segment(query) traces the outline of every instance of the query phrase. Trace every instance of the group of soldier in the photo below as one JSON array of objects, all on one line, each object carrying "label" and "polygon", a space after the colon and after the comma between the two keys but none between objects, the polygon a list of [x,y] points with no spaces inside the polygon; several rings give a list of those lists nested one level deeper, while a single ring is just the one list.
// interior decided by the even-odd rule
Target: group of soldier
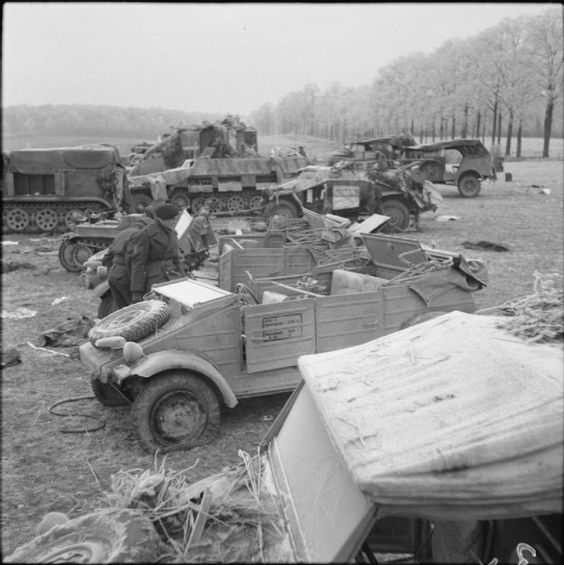
[{"label": "group of soldier", "polygon": [[[180,254],[178,236],[175,228],[182,211],[174,204],[166,203],[155,207],[146,207],[144,216],[139,216],[131,227],[126,228],[119,232],[112,243],[104,260],[104,264],[108,269],[108,281],[113,301],[113,311],[143,300],[143,296],[150,291],[152,285],[179,277],[192,276],[187,271]],[[196,231],[201,223],[209,223],[207,210],[204,207],[192,221],[193,227]]]}]

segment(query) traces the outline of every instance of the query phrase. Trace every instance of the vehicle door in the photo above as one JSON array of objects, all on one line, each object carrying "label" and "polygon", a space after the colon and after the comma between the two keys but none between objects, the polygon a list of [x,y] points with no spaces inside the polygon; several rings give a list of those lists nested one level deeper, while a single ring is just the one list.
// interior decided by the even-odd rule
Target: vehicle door
[{"label": "vehicle door", "polygon": [[271,304],[247,306],[243,312],[247,372],[252,373],[280,368],[296,366],[298,356],[315,352],[316,341],[315,336],[314,299],[301,299]]}]

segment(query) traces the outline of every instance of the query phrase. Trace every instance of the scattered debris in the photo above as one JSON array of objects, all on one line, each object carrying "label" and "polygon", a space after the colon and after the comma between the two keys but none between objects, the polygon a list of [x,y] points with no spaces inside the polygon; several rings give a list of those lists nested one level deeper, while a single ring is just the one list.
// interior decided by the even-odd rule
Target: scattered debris
[{"label": "scattered debris", "polygon": [[69,299],[69,297],[65,296],[58,298],[53,300],[51,304],[53,306],[61,303]]},{"label": "scattered debris", "polygon": [[15,241],[7,240],[5,240],[1,242],[2,244],[2,246],[7,245],[19,245],[19,242]]},{"label": "scattered debris", "polygon": [[77,346],[84,342],[87,338],[89,329],[94,325],[94,320],[84,315],[79,318],[69,318],[57,326],[41,333],[41,337],[42,341],[41,345],[46,345],[54,347],[68,347]]},{"label": "scattered debris", "polygon": [[435,218],[435,221],[441,222],[452,221],[460,220],[461,219],[459,216],[447,215],[442,215]]},{"label": "scattered debris", "polygon": [[467,249],[479,249],[490,250],[500,252],[506,252],[510,249],[504,245],[499,244],[483,240],[477,242],[473,242],[467,241],[462,242],[462,246]]},{"label": "scattered debris", "polygon": [[539,191],[539,194],[549,195],[551,194],[551,190],[546,188],[544,188]]},{"label": "scattered debris", "polygon": [[38,311],[31,310],[27,308],[19,308],[11,312],[6,310],[2,310],[0,317],[3,319],[23,319],[35,317]]},{"label": "scattered debris", "polygon": [[2,261],[2,273],[7,273],[18,270],[35,270],[36,266],[28,262],[10,261],[5,261],[7,262]]},{"label": "scattered debris", "polygon": [[513,334],[530,342],[547,342],[564,341],[564,321],[562,275],[557,273],[546,275],[535,272],[534,291],[531,295],[508,301],[498,306],[479,311],[480,314],[485,313],[504,316],[509,316],[508,320],[499,326],[505,328]]},{"label": "scattered debris", "polygon": [[1,352],[2,357],[1,360],[1,367],[4,368],[16,365],[21,363],[21,357],[18,351],[14,347],[9,349]]},{"label": "scattered debris", "polygon": [[66,353],[63,353],[42,347],[35,346],[35,345],[28,341],[27,344],[30,347],[35,350],[38,350],[43,351],[52,355],[58,355],[68,357],[70,357],[70,355]]}]

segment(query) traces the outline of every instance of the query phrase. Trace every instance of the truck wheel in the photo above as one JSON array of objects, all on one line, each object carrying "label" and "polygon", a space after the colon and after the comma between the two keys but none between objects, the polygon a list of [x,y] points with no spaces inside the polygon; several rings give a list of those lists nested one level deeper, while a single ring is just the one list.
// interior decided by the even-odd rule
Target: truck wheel
[{"label": "truck wheel", "polygon": [[93,327],[89,330],[88,337],[93,344],[99,339],[106,337],[120,336],[124,337],[127,341],[137,341],[148,335],[162,325],[168,320],[170,312],[166,303],[160,300],[149,300],[132,304],[124,308],[120,309],[101,320]]},{"label": "truck wheel", "polygon": [[131,403],[110,384],[104,383],[97,379],[91,379],[91,387],[95,397],[102,405],[110,407],[127,405]]},{"label": "truck wheel", "polygon": [[410,217],[410,213],[408,208],[402,201],[395,199],[389,199],[383,201],[381,205],[381,212],[382,214],[390,217],[389,225],[398,230],[403,231],[409,227]]},{"label": "truck wheel", "polygon": [[474,174],[464,174],[458,181],[458,190],[461,196],[468,198],[475,197],[480,193],[481,188],[481,184],[479,178]]},{"label": "truck wheel", "polygon": [[19,547],[15,552],[5,558],[5,562],[18,563],[115,563],[155,562],[162,548],[158,534],[149,518],[144,516],[138,511],[126,509],[113,509],[94,512],[55,526],[44,534]]},{"label": "truck wheel", "polygon": [[82,265],[76,264],[73,259],[73,248],[76,244],[66,238],[61,244],[58,251],[58,255],[59,261],[63,268],[69,272],[78,272],[82,269]]},{"label": "truck wheel", "polygon": [[208,443],[217,436],[220,422],[220,412],[218,399],[209,385],[192,373],[184,372],[177,372],[153,378],[145,385],[135,400],[132,411],[133,416],[136,421],[140,442],[144,448],[151,452],[158,450],[164,452],[188,449]]},{"label": "truck wheel", "polygon": [[274,201],[269,203],[265,208],[264,213],[264,217],[268,219],[275,215],[281,216],[290,219],[298,217],[298,211],[297,206],[293,203],[287,200],[279,200],[278,202]]},{"label": "truck wheel", "polygon": [[170,197],[170,201],[175,204],[178,208],[182,209],[186,209],[190,208],[190,199],[188,195],[184,190],[180,189],[175,189]]}]

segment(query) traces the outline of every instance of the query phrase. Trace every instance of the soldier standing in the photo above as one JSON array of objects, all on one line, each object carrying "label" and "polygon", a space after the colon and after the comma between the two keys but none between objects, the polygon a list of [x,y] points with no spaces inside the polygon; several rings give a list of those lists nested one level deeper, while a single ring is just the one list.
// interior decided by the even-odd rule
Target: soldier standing
[{"label": "soldier standing", "polygon": [[175,227],[180,211],[174,204],[164,204],[155,209],[155,220],[140,231],[131,255],[131,271],[130,286],[132,302],[140,302],[144,294],[150,290],[153,284],[167,281],[185,275],[180,258],[178,244],[178,239]]}]

